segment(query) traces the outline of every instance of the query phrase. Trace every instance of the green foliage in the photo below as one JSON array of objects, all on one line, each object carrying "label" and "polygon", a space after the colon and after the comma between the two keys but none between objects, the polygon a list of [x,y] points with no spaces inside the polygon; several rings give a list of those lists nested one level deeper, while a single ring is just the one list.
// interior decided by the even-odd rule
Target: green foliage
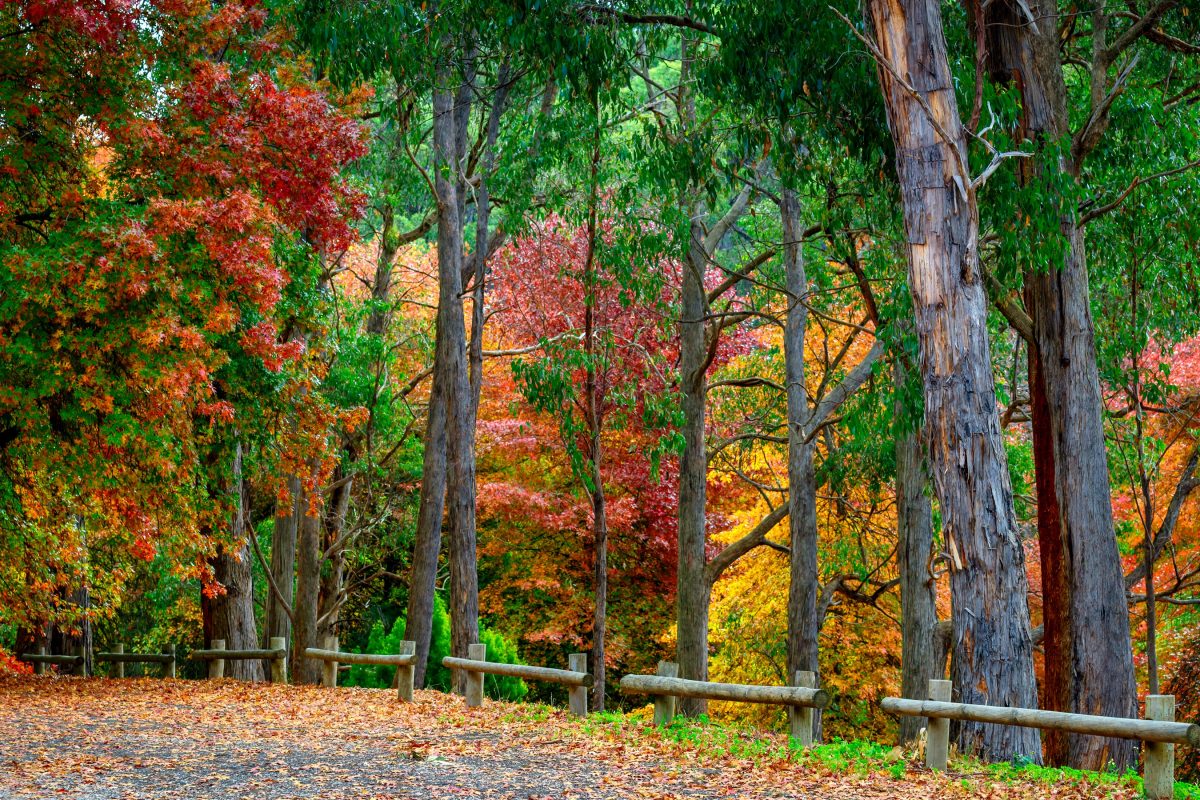
[{"label": "green foliage", "polygon": [[[451,687],[451,671],[442,665],[442,659],[450,654],[450,622],[447,606],[441,595],[436,595],[429,657],[425,682],[427,688],[449,691]],[[406,620],[400,616],[386,632],[383,622],[377,622],[370,630],[366,645],[361,649],[348,648],[346,652],[360,652],[380,654],[399,653],[400,642],[404,639]],[[387,688],[392,686],[396,668],[384,665],[352,665],[346,676],[338,680],[342,685],[372,688]],[[516,664],[521,663],[515,644],[499,633],[480,626],[480,642],[487,646],[487,660],[496,663]],[[518,702],[528,694],[528,688],[522,679],[505,676],[488,675],[485,679],[485,693],[492,698]]]}]

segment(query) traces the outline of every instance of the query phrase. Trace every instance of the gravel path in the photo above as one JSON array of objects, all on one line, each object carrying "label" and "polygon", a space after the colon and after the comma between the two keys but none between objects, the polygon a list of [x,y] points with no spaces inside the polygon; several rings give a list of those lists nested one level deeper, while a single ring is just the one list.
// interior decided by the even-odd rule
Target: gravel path
[{"label": "gravel path", "polygon": [[126,798],[270,798],[524,798],[729,798],[729,791],[712,789],[717,770],[646,758],[615,744],[596,750],[562,712],[533,707],[528,711],[497,703],[478,710],[465,710],[455,697],[421,691],[413,705],[400,705],[388,691],[252,685],[230,681],[214,682],[49,678],[0,682],[0,798],[77,798],[81,800],[116,800]]}]

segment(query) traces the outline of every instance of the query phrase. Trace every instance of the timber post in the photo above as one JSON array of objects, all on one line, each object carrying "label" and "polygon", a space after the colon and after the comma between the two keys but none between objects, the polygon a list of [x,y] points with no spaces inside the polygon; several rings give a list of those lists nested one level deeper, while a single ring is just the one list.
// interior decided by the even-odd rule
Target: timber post
[{"label": "timber post", "polygon": [[83,645],[76,645],[74,648],[74,654],[77,660],[72,671],[74,675],[82,677],[87,677],[86,658],[87,654]]},{"label": "timber post", "polygon": [[[788,713],[791,736],[795,738],[800,746],[804,748],[811,747],[813,743],[814,723],[814,711],[812,707],[804,706],[788,706]],[[816,689],[816,674],[811,671],[796,671],[794,676],[793,685],[802,688]]]},{"label": "timber post", "polygon": [[[46,664],[42,661],[35,662],[35,675],[46,675]],[[43,644],[38,647],[38,656],[46,656],[46,648]]]},{"label": "timber post", "polygon": [[165,654],[170,656],[170,661],[164,661],[163,668],[163,677],[172,679],[176,678],[176,645],[172,644],[168,646]]},{"label": "timber post", "polygon": [[[483,705],[484,673],[468,669],[466,673],[465,696],[467,707],[477,707]],[[486,661],[486,645],[481,643],[469,644],[468,651],[468,659],[478,661]]]},{"label": "timber post", "polygon": [[401,640],[399,647],[398,655],[415,657],[406,664],[401,664],[397,666],[396,678],[398,699],[407,702],[413,702],[415,675],[415,659],[416,645],[415,641]]},{"label": "timber post", "polygon": [[[573,686],[568,689],[569,699],[569,711],[572,716],[583,718],[587,716],[588,710],[588,689],[584,686]],[[585,674],[588,670],[588,655],[583,653],[573,653],[568,656],[568,670]]]},{"label": "timber post", "polygon": [[[326,687],[335,688],[337,684],[338,661],[327,660],[322,662],[322,685]],[[338,637],[334,634],[330,634],[325,637],[325,649],[334,652],[338,651],[339,647]]]},{"label": "timber post", "polygon": [[[1149,800],[1171,800],[1174,796],[1174,743],[1146,742],[1144,753],[1144,791]],[[1145,719],[1171,722],[1175,721],[1175,695],[1147,695],[1145,699]]]},{"label": "timber post", "polygon": [[[944,771],[947,766],[949,747],[949,719],[929,718],[927,723],[926,734],[926,766],[932,769]],[[952,682],[948,680],[930,679],[929,684],[929,700],[948,702],[952,700]]]},{"label": "timber post", "polygon": [[[123,661],[117,661],[115,665],[117,678],[125,678],[125,666]],[[117,643],[114,648],[114,653],[123,655],[125,648],[123,643]]]},{"label": "timber post", "polygon": [[[224,678],[225,659],[213,658],[209,663],[209,667],[208,676],[210,680]],[[226,641],[223,639],[213,639],[209,648],[213,650],[226,650]]]},{"label": "timber post", "polygon": [[269,643],[271,649],[284,652],[284,655],[278,656],[274,658],[270,661],[270,677],[272,683],[287,684],[287,641],[285,637],[270,637]]},{"label": "timber post", "polygon": [[[671,695],[654,695],[654,706],[653,723],[657,725],[669,725],[674,717],[676,706],[676,698]],[[660,661],[657,666],[656,675],[664,677],[678,677],[678,663]]]}]

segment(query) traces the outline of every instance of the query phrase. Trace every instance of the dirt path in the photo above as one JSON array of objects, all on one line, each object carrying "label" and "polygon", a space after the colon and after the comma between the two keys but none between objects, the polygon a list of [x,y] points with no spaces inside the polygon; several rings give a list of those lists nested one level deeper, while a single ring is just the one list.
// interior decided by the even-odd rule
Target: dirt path
[{"label": "dirt path", "polygon": [[103,800],[123,798],[323,798],[488,798],[729,797],[729,792],[712,788],[712,770],[684,770],[683,765],[637,757],[614,748],[606,765],[590,749],[578,745],[561,711],[544,718],[499,703],[468,712],[453,697],[422,691],[413,705],[398,704],[390,691],[346,689],[336,691],[223,682],[58,679],[0,683],[0,798],[58,797]]},{"label": "dirt path", "polygon": [[[780,760],[749,761],[707,757],[634,727],[617,735],[592,733],[560,711],[490,702],[480,709],[465,709],[457,698],[421,691],[414,704],[400,704],[389,691],[255,685],[236,682],[27,678],[0,680],[0,798],[70,798],[74,800],[122,800],[129,797],[166,800],[322,798],[484,798],[528,800],[614,798],[795,798],[799,800],[903,800],[907,798],[1044,796],[1023,791],[976,794],[955,782],[926,774],[897,780],[881,774],[846,777]],[[1089,797],[1060,791],[1056,797]]]}]

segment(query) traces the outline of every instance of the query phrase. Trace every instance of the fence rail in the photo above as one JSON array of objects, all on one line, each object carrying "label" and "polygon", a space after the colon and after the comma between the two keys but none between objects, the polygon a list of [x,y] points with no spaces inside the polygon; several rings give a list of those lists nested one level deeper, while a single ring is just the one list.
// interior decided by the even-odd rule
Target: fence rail
[{"label": "fence rail", "polygon": [[[124,678],[124,665],[128,663],[157,663],[163,665],[163,676],[172,678],[176,677],[176,658],[173,645],[170,651],[162,653],[125,653],[123,644],[117,644],[112,652],[94,651],[90,654],[93,663],[113,663],[117,665],[116,677]],[[22,654],[17,658],[35,665],[36,674],[45,674],[45,665],[71,666],[74,674],[83,675],[88,660],[81,648],[76,648],[76,655],[47,655],[43,645],[37,654]]]},{"label": "fence rail", "polygon": [[1003,707],[949,702],[952,694],[951,681],[931,680],[929,684],[930,701],[890,697],[882,699],[881,708],[891,713],[929,718],[926,734],[926,763],[931,769],[946,769],[949,745],[949,719],[1063,731],[1080,734],[1140,740],[1146,743],[1144,755],[1144,786],[1147,797],[1153,800],[1167,800],[1174,797],[1174,748],[1175,744],[1200,746],[1200,725],[1174,721],[1175,703],[1173,695],[1147,695],[1146,700],[1146,719],[1094,716],[1036,709]]},{"label": "fence rail", "polygon": [[192,651],[189,655],[189,659],[209,662],[209,679],[218,679],[224,677],[225,660],[269,660],[271,665],[271,683],[286,683],[287,656],[286,641],[285,637],[272,637],[270,641],[271,647],[266,649],[227,650],[225,640],[219,639],[212,640],[210,649]]},{"label": "fence rail", "polygon": [[338,641],[335,635],[326,638],[326,649],[308,648],[304,652],[305,657],[323,661],[322,684],[329,687],[336,687],[338,669],[342,665],[351,664],[397,666],[396,682],[398,699],[411,703],[413,699],[415,664],[415,641],[401,641],[398,654],[371,654],[342,652],[338,650]]},{"label": "fence rail", "polygon": [[45,654],[45,647],[40,647],[38,654],[31,654],[27,653],[17,656],[18,660],[34,664],[35,674],[40,675],[45,675],[47,665],[68,666],[72,667],[72,674],[82,675],[85,668],[85,658],[81,653],[74,655],[59,655]]},{"label": "fence rail", "polygon": [[625,693],[651,695],[654,699],[654,724],[670,724],[675,714],[675,699],[682,697],[712,700],[788,706],[791,733],[804,746],[811,745],[813,736],[814,711],[827,707],[832,699],[830,693],[816,687],[815,675],[811,672],[796,672],[794,686],[770,686],[721,683],[677,678],[678,665],[670,662],[659,662],[657,675],[626,675],[619,682],[620,689]]},{"label": "fence rail", "polygon": [[467,707],[482,706],[484,673],[561,684],[569,687],[569,709],[571,714],[580,718],[587,715],[587,690],[594,685],[594,678],[587,670],[587,655],[580,653],[571,654],[568,658],[568,670],[517,664],[506,664],[486,661],[486,645],[477,643],[469,645],[468,652],[469,658],[446,656],[442,662],[447,668],[464,670],[467,675],[465,698]]}]

